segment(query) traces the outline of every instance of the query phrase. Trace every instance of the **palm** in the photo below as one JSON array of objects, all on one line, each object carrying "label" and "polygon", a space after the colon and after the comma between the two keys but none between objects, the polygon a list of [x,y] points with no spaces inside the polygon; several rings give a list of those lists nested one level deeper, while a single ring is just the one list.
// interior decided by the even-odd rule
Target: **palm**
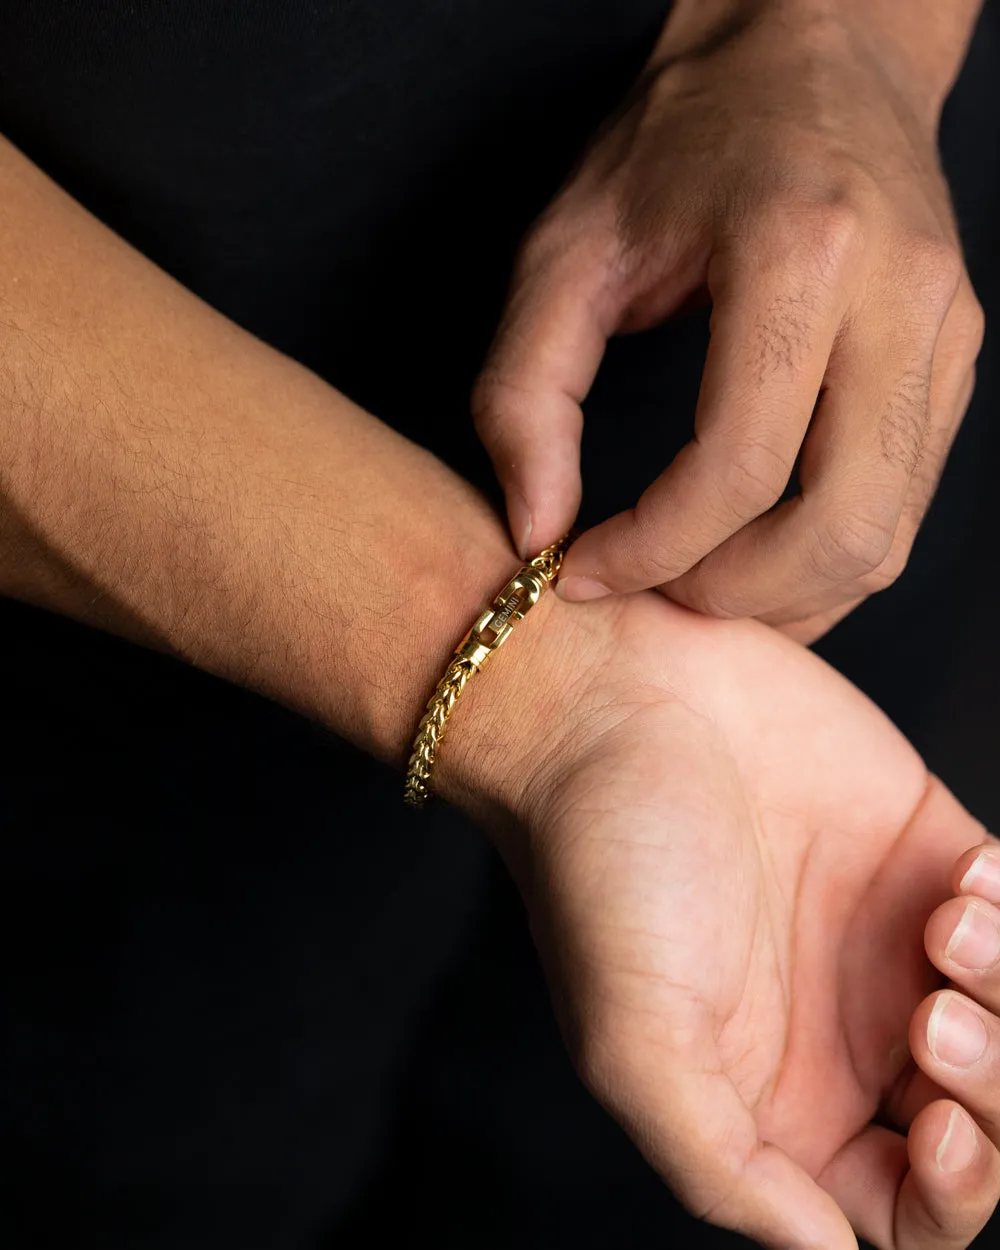
[{"label": "palm", "polygon": [[[930,913],[949,893],[949,870],[960,852],[982,839],[981,829],[926,771],[903,737],[856,690],[812,656],[759,626],[705,621],[643,597],[631,601],[613,684],[631,695],[602,730],[598,746],[565,779],[540,842],[553,869],[540,877],[548,885],[530,896],[538,937],[584,1074],[668,1175],[679,1166],[670,1148],[663,1152],[658,1106],[666,1123],[682,1124],[689,1108],[707,1152],[759,1140],[774,1143],[813,1178],[868,1124],[907,1064],[907,1029],[913,1010],[940,979],[923,954],[923,927]],[[709,1186],[691,1200],[705,1212],[726,1199]]]}]

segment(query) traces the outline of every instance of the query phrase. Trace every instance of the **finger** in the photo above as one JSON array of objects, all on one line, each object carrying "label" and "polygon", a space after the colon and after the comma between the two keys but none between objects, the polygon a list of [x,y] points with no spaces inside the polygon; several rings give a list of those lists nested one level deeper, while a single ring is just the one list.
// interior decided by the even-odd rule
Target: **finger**
[{"label": "finger", "polygon": [[[847,583],[831,583],[828,588],[810,596],[808,592],[774,610],[757,613],[764,622],[779,627],[791,624],[799,641],[812,641],[824,631],[823,624],[829,618],[831,624],[848,610],[847,606],[891,585],[904,571],[916,536],[933,499],[948,456],[976,386],[974,361],[982,342],[983,318],[981,309],[967,281],[945,321],[935,349],[930,391],[929,421],[923,448],[910,481],[889,554],[874,570]],[[704,585],[709,577],[725,577],[724,559],[746,561],[737,544],[746,543],[772,553],[776,544],[775,533],[794,509],[787,506],[748,530],[714,556],[695,572]],[[698,591],[679,583],[667,589],[669,596],[680,598]],[[815,626],[804,624],[815,616]],[[801,507],[802,500],[795,500],[794,507]],[[707,567],[716,560],[715,570]]]},{"label": "finger", "polygon": [[925,947],[930,960],[958,986],[991,1012],[1000,1012],[1000,909],[983,899],[975,897],[963,897],[949,900],[934,911],[928,921],[925,932]]},{"label": "finger", "polygon": [[911,1060],[903,1077],[886,1096],[880,1109],[879,1122],[903,1132],[908,1131],[916,1117],[929,1105],[945,1096],[945,1091],[916,1066]]},{"label": "finger", "polygon": [[838,1202],[860,1236],[880,1250],[950,1250],[967,1246],[988,1221],[1000,1190],[1000,1156],[963,1109],[953,1102],[939,1100],[925,1108],[915,1120],[907,1138],[879,1126],[869,1126],[836,1155],[818,1179]]},{"label": "finger", "polygon": [[806,645],[816,640],[873,594],[891,586],[905,571],[915,540],[935,496],[952,444],[967,410],[975,387],[975,369],[970,369],[954,392],[958,397],[948,410],[953,414],[947,425],[940,427],[934,422],[925,444],[924,453],[912,479],[890,553],[884,562],[870,574],[861,577],[851,586],[838,587],[831,591],[773,612],[759,614],[759,619]]},{"label": "finger", "polygon": [[787,613],[775,614],[779,619],[772,622],[765,613],[760,618],[764,623],[773,624],[787,637],[805,646],[810,645],[829,631],[864,601],[865,596],[861,596],[834,607],[815,611],[810,608],[805,609],[806,614],[803,618],[787,619]]},{"label": "finger", "polygon": [[[736,1230],[766,1246],[808,1250],[821,1245],[832,1250],[856,1250],[856,1242],[840,1209],[809,1175],[778,1148],[759,1139],[753,1118],[728,1076],[713,1059],[718,1053],[711,1033],[693,1027],[687,1043],[666,1055],[656,1047],[646,1058],[631,1051],[625,1065],[614,1058],[614,1044],[590,1046],[596,1060],[582,1064],[582,1073],[591,1091],[624,1126],[649,1162],[664,1178],[692,1213],[717,1225]],[[606,1035],[614,1039],[623,1032],[610,1020]]]},{"label": "finger", "polygon": [[567,553],[560,582],[563,598],[594,597],[596,588],[609,592],[632,592],[673,580],[778,501],[788,482],[820,390],[833,344],[849,297],[848,272],[855,253],[852,239],[833,240],[829,264],[819,267],[814,252],[774,229],[760,245],[716,254],[709,267],[709,286],[713,301],[712,332],[695,418],[695,437],[642,496],[634,508],[613,517],[584,534]]},{"label": "finger", "polygon": [[[951,885],[956,895],[935,907],[925,926],[925,947],[932,964],[946,977],[952,980],[990,1010],[995,1010],[1000,995],[997,984],[998,974],[995,969],[986,976],[969,972],[966,963],[991,963],[989,950],[983,953],[983,935],[977,933],[971,921],[962,923],[965,905],[971,902],[989,907],[988,919],[995,923],[1000,917],[1000,910],[990,900],[1000,904],[1000,841],[988,834],[985,841],[971,847],[956,860],[951,872]],[[899,1129],[907,1129],[920,1111],[944,1095],[944,1090],[911,1060],[887,1093],[882,1106],[880,1119]],[[987,931],[984,941],[989,942],[993,935]]]},{"label": "finger", "polygon": [[1000,1023],[997,1018],[964,994],[946,988],[923,1001],[911,1020],[910,1045],[914,1060],[923,1071],[970,1112],[995,1144],[1000,1144]]},{"label": "finger", "polygon": [[473,394],[473,418],[505,493],[512,536],[522,558],[556,540],[570,528],[578,511],[581,491],[579,455],[583,416],[580,406],[596,375],[616,313],[609,300],[609,284],[614,262],[611,242],[602,236],[570,242],[540,230],[524,250],[517,267],[501,324]]},{"label": "finger", "polygon": [[962,1107],[947,1099],[930,1104],[915,1118],[906,1140],[910,1170],[902,1185],[895,1209],[896,1250],[943,1250],[968,1246],[988,1222],[1000,1197],[1000,1153]]},{"label": "finger", "polygon": [[736,536],[669,591],[670,597],[714,615],[757,616],[820,599],[830,606],[857,597],[857,582],[883,564],[891,552],[913,476],[922,455],[929,424],[932,365],[941,322],[937,319],[907,325],[897,312],[887,333],[884,309],[877,316],[847,325],[831,358],[826,387],[804,447],[799,470],[800,495]]},{"label": "finger", "polygon": [[991,836],[984,844],[971,848],[960,857],[955,865],[953,886],[958,895],[973,895],[1000,906],[1000,842]]},{"label": "finger", "polygon": [[[870,595],[891,586],[905,570],[914,541],[934,498],[952,446],[973,396],[976,380],[975,365],[967,366],[967,361],[977,354],[982,340],[982,313],[969,287],[970,302],[963,312],[950,314],[936,352],[931,391],[931,421],[922,456],[913,475],[901,518],[889,556],[873,573],[860,577],[852,587],[839,588],[818,597],[775,612],[762,614],[760,619],[779,628],[791,624],[799,641],[812,641],[831,626],[822,627],[826,617],[831,625]],[[853,590],[859,595],[846,605],[841,600]],[[811,616],[815,617],[818,627],[802,626]]]},{"label": "finger", "polygon": [[983,341],[984,323],[983,313],[967,280],[948,314],[936,347],[931,382],[929,426],[922,453],[912,477],[893,548],[887,561],[870,575],[859,579],[856,588],[868,595],[891,585],[904,570],[916,536],[934,499],[953,445],[974,394],[976,382],[976,361]]},{"label": "finger", "polygon": [[969,403],[974,387],[975,373],[970,370],[957,392],[959,399],[950,406],[951,419],[942,429],[934,425],[928,435],[921,460],[911,479],[902,512],[888,556],[876,569],[848,584],[838,586],[775,611],[760,613],[758,619],[778,629],[796,641],[809,646],[872,595],[894,584],[905,570],[917,535],[934,498],[953,441]]}]

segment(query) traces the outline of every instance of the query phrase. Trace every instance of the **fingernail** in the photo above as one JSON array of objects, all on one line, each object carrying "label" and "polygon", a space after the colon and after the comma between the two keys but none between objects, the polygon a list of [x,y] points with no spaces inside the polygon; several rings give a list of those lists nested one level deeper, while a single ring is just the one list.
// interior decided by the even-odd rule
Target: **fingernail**
[{"label": "fingernail", "polygon": [[992,967],[1000,958],[1000,929],[980,904],[968,903],[946,947],[945,956],[960,965],[971,970],[982,970]]},{"label": "fingernail", "polygon": [[509,493],[507,501],[508,519],[512,537],[519,556],[523,560],[528,559],[530,553],[531,537],[533,526],[531,513],[526,500],[519,490],[512,488]]},{"label": "fingernail", "polygon": [[978,1144],[976,1130],[969,1116],[958,1107],[953,1107],[946,1128],[936,1152],[936,1162],[941,1172],[952,1173],[961,1171],[970,1165],[977,1152]]},{"label": "fingernail", "polygon": [[979,853],[962,878],[959,888],[961,892],[974,893],[996,903],[1000,903],[1000,855],[996,851],[984,849]]},{"label": "fingernail", "polygon": [[607,596],[612,593],[608,587],[596,580],[582,576],[572,576],[565,579],[559,578],[556,589],[560,597],[570,602],[582,602]]},{"label": "fingernail", "polygon": [[988,1039],[985,1027],[980,1017],[957,995],[949,991],[940,995],[931,1013],[927,1028],[927,1041],[931,1052],[938,1061],[957,1067],[970,1067],[982,1056],[986,1049]]}]

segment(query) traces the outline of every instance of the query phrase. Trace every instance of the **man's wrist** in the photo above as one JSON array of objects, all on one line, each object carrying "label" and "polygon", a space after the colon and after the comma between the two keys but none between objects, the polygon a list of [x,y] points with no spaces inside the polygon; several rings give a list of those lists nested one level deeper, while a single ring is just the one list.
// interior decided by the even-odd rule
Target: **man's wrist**
[{"label": "man's wrist", "polygon": [[939,112],[962,65],[983,0],[952,0],[945,4],[937,0],[675,0],[651,61],[655,65],[698,53],[760,21],[779,22],[787,37],[807,39],[818,47],[862,50],[876,61],[920,112],[936,125]]},{"label": "man's wrist", "polygon": [[347,552],[343,540],[328,555],[328,567],[339,583],[330,587],[331,611],[306,615],[298,609],[279,627],[290,635],[287,654],[301,657],[280,674],[278,698],[317,718],[370,753],[401,769],[405,765],[420,716],[464,633],[520,563],[502,523],[484,499],[437,460],[390,433],[392,469],[384,458],[383,498],[379,501],[379,516],[363,526]]},{"label": "man's wrist", "polygon": [[436,787],[442,796],[471,812],[482,824],[501,834],[514,823],[538,828],[569,773],[619,713],[613,706],[621,690],[605,688],[609,663],[627,645],[621,628],[635,597],[613,597],[590,604],[571,604],[550,592],[541,599],[502,650],[457,701],[436,766]]},{"label": "man's wrist", "polygon": [[935,125],[945,101],[964,62],[983,0],[949,0],[948,4],[935,0],[841,0],[840,7],[856,33],[869,40],[872,52],[917,105],[926,107]]},{"label": "man's wrist", "polygon": [[550,591],[540,599],[503,648],[468,686],[455,706],[435,769],[434,788],[444,797],[473,812],[486,823],[495,824],[509,815],[521,815],[533,778],[547,766],[547,751],[557,749],[561,719],[557,711],[565,694],[562,660],[553,635],[566,608]]}]

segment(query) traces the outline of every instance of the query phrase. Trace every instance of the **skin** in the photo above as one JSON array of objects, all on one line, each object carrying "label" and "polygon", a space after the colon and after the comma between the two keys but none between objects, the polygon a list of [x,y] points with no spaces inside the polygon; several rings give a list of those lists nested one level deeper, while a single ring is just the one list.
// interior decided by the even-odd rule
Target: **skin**
[{"label": "skin", "polygon": [[[972,0],[876,0],[871,4],[824,0],[680,0],[632,97],[586,152],[573,176],[528,235],[516,267],[507,308],[472,401],[477,425],[505,488],[512,534],[521,548],[545,544],[571,526],[580,502],[581,409],[610,335],[649,328],[703,298],[712,303],[711,338],[690,442],[630,508],[581,535],[565,561],[559,593],[574,601],[657,586],[678,603],[721,617],[756,616],[807,642],[902,571],[973,389],[984,319],[966,274],[937,150],[937,121],[980,5]],[[797,463],[797,494],[779,504]]]},{"label": "skin", "polygon": [[[549,757],[533,781],[531,760],[514,752],[497,784],[519,831],[497,837],[523,892],[571,1055],[585,1081],[693,1212],[773,1246],[850,1248],[856,1231],[878,1248],[967,1245],[995,1206],[1000,1170],[997,974],[963,979],[996,1039],[995,1052],[965,1074],[935,1060],[927,1044],[928,1019],[939,989],[956,971],[943,954],[955,926],[959,871],[985,836],[880,712],[831,669],[781,635],[750,622],[716,623],[645,594],[575,609],[552,601],[545,633],[532,633],[518,650],[520,690],[551,677],[553,660],[535,653],[555,631],[571,649],[555,678],[572,682],[577,743]],[[456,711],[455,752],[475,751],[476,733],[502,734],[481,689]],[[961,1169],[942,1170],[951,1144],[970,1147]]]},{"label": "skin", "polygon": [[[908,1137],[864,1137],[869,1120],[904,1075],[906,1031],[939,981],[919,951],[926,918],[949,899],[951,864],[984,836],[977,823],[928,776],[918,758],[878,711],[821,662],[761,625],[714,622],[645,592],[580,607],[547,595],[457,706],[436,774],[440,792],[488,825],[522,888],[571,1051],[585,1079],[692,1210],[778,1247],[851,1246],[850,1220],[882,1247],[965,1246],[1000,1195],[995,1139],[998,1084],[987,1065],[949,1092],[982,1123],[969,1165],[946,1175],[935,1162],[956,1103],[913,1086]],[[421,709],[458,638],[518,563],[500,521],[468,484],[304,369],[227,322],[101,226],[11,148],[0,143],[0,591],[170,653],[288,704],[387,761],[401,765]],[[995,1010],[985,982],[975,988],[986,1013]]]}]

